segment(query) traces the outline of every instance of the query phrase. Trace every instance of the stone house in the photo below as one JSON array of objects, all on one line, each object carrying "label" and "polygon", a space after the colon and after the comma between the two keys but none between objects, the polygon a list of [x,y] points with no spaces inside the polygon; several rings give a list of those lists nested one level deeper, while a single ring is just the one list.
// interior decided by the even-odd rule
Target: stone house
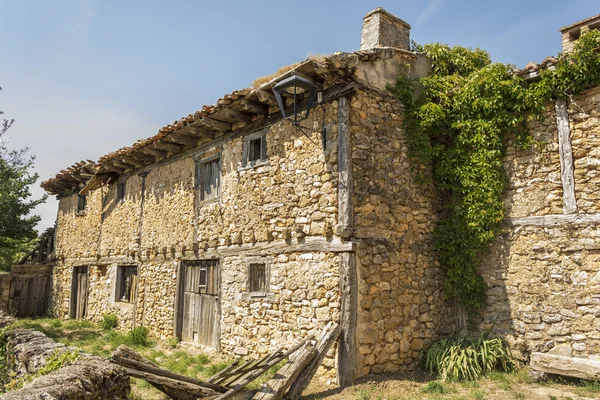
[{"label": "stone house", "polygon": [[[53,273],[52,311],[57,317],[99,320],[107,313],[117,313],[122,328],[145,326],[159,339],[173,337],[211,347],[231,355],[259,356],[317,333],[330,321],[340,321],[343,328],[342,338],[323,363],[328,370],[336,370],[342,383],[362,374],[415,368],[420,350],[439,335],[453,331],[452,306],[444,300],[441,270],[430,247],[436,204],[432,189],[412,181],[403,139],[401,104],[384,89],[408,64],[413,74],[427,74],[428,64],[424,56],[409,51],[409,24],[379,8],[365,16],[360,51],[308,59],[256,88],[234,91],[216,103],[159,130],[156,135],[93,161],[80,161],[41,185],[60,199],[56,235],[55,263]],[[282,116],[273,87],[293,75],[310,81],[319,93],[306,119],[296,124]],[[283,108],[307,109],[308,90],[296,97],[282,96]]]},{"label": "stone house", "polygon": [[[258,356],[316,333],[330,321],[340,321],[342,337],[323,364],[342,384],[367,373],[402,371],[416,369],[420,350],[435,340],[464,328],[464,317],[443,294],[443,272],[431,247],[439,201],[433,188],[413,180],[402,125],[402,104],[385,90],[406,67],[415,76],[428,75],[430,64],[424,55],[409,51],[409,24],[379,8],[365,15],[360,51],[312,58],[282,70],[263,84],[226,95],[216,103],[159,130],[156,135],[93,161],[81,161],[41,185],[60,199],[56,231],[51,311],[58,317],[99,320],[107,313],[117,313],[122,329],[145,325],[159,340],[173,337],[207,346],[230,355]],[[547,119],[531,123],[531,134],[545,143],[542,149],[516,150],[510,137],[505,162],[509,182],[506,229],[493,246],[481,270],[489,288],[489,304],[478,325],[508,340],[523,358],[531,351],[553,349],[578,355],[597,354],[600,347],[600,228],[598,164],[600,88],[591,88],[577,98],[548,107]],[[293,76],[309,81],[316,91],[312,108],[308,108],[312,91],[277,97],[277,88]],[[566,52],[582,30],[596,28],[600,15],[563,29]],[[541,64],[531,64],[519,72],[528,79],[537,79],[542,68],[551,68],[556,60],[550,57]],[[297,124],[281,114],[294,111],[294,103],[308,117]]]}]

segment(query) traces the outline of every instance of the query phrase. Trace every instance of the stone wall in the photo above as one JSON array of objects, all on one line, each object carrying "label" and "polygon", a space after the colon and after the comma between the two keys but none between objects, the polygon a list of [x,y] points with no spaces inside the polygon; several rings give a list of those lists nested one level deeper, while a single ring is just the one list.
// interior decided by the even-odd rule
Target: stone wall
[{"label": "stone wall", "polygon": [[442,272],[431,248],[437,205],[431,186],[415,183],[410,168],[402,125],[402,111],[398,101],[385,95],[362,91],[351,101],[352,156],[354,184],[354,235],[358,242],[357,261],[359,280],[359,302],[357,336],[359,348],[358,362],[361,374],[412,370],[416,368],[420,350],[438,338],[440,334],[452,332],[455,327],[449,317],[453,309],[444,301]]},{"label": "stone wall", "polygon": [[[318,337],[328,321],[339,321],[340,302],[339,293],[339,257],[336,253],[316,252],[294,252],[276,255],[259,257],[259,260],[268,263],[270,271],[270,290],[266,297],[248,297],[248,281],[247,270],[249,262],[258,262],[256,257],[237,256],[224,258],[221,263],[223,271],[221,335],[222,350],[228,354],[262,356],[281,347],[287,347],[311,336]],[[334,368],[334,351],[330,351],[329,356],[322,362],[326,369]]]},{"label": "stone wall", "polygon": [[[600,155],[598,148],[600,133],[600,88],[596,87],[588,90],[568,102],[568,109],[578,215],[564,215],[562,205],[563,188],[560,175],[560,165],[555,112],[550,110],[545,120],[533,123],[530,128],[534,137],[546,141],[542,147],[526,151],[508,151],[505,160],[508,173],[509,187],[506,204],[512,204],[504,232],[495,242],[486,256],[481,271],[488,286],[488,305],[479,322],[479,327],[507,339],[517,356],[525,360],[532,351],[547,351],[576,356],[597,356],[600,352],[600,221],[598,201],[600,186]],[[519,217],[539,217],[525,219]]]},{"label": "stone wall", "polygon": [[529,130],[536,144],[528,149],[523,149],[517,144],[514,136],[506,138],[507,144],[506,155],[503,161],[503,165],[508,177],[507,191],[504,200],[504,206],[508,217],[514,218],[548,214],[561,214],[563,210],[562,198],[563,192],[562,188],[556,114],[553,103],[548,108],[540,121],[530,121]]},{"label": "stone wall", "polygon": [[77,204],[78,200],[77,195],[70,195],[60,199],[57,220],[56,242],[55,243],[58,262],[67,258],[83,258],[96,257],[98,253],[98,243],[100,235],[102,200],[104,195],[105,189],[101,188],[90,193],[87,197],[86,209],[82,212],[77,212]]},{"label": "stone wall", "polygon": [[[174,336],[177,271],[181,260],[219,258],[221,262],[223,289],[221,331],[221,349],[231,355],[242,352],[257,356],[315,333],[339,316],[338,254],[315,246],[302,250],[308,240],[319,238],[324,244],[341,241],[332,235],[337,218],[337,100],[317,111],[301,124],[313,128],[309,136],[286,121],[275,123],[267,131],[267,160],[253,167],[242,167],[243,136],[235,134],[194,150],[183,156],[157,163],[120,178],[127,185],[124,201],[117,201],[117,182],[89,192],[86,212],[76,215],[76,194],[62,199],[59,212],[57,258],[53,282],[53,312],[60,317],[68,317],[73,266],[89,266],[87,318],[98,322],[107,313],[117,313],[122,330],[141,325],[147,326],[154,337],[162,339]],[[267,252],[271,258],[271,291],[266,298],[249,299],[240,297],[247,285],[247,258],[266,254],[263,249],[276,243],[279,250]],[[216,199],[201,202],[196,180],[197,164],[215,155],[221,158],[221,195]],[[138,268],[138,289],[136,304],[115,301],[117,267],[135,264]],[[320,130],[323,117],[327,128],[327,148],[322,148]],[[333,351],[324,363],[333,368]],[[234,330],[232,320],[238,324]]]}]

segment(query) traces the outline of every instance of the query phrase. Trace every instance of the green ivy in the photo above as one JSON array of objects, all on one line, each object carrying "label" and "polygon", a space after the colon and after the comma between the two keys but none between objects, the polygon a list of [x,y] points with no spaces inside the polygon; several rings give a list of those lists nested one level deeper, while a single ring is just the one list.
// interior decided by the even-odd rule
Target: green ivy
[{"label": "green ivy", "polygon": [[[432,62],[432,72],[429,76],[418,79],[411,78],[408,73],[400,75],[395,86],[388,88],[405,106],[405,127],[411,164],[422,178],[428,178],[439,190],[444,201],[441,217],[435,232],[435,244],[446,273],[445,287],[448,296],[454,297],[472,314],[486,304],[486,286],[478,271],[478,267],[491,242],[500,231],[504,213],[502,201],[506,180],[502,162],[506,147],[505,135],[511,134],[515,136],[518,145],[523,148],[531,146],[533,141],[527,130],[527,121],[540,117],[552,98],[572,96],[591,86],[600,85],[600,31],[591,31],[582,35],[573,53],[560,56],[554,71],[544,70],[537,82],[529,83],[515,73],[510,65],[491,62],[489,54],[480,49],[473,50],[458,46],[453,48],[443,44],[413,45],[413,50],[424,52]],[[422,165],[431,165],[431,176],[423,176]]]}]

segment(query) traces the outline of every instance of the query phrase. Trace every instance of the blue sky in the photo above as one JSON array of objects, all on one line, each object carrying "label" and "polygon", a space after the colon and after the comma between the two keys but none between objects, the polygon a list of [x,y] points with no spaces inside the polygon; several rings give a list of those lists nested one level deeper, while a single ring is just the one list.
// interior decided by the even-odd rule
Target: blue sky
[{"label": "blue sky", "polygon": [[[338,51],[353,51],[359,48],[362,16],[379,5],[413,25],[411,35],[419,43],[439,42],[487,49],[494,60],[523,66],[530,61],[539,61],[560,51],[559,28],[600,12],[599,0],[548,1],[424,0],[301,1],[255,1],[61,0],[0,0],[0,87],[0,109],[17,121],[10,130],[11,146],[20,147],[26,144],[36,156],[36,170],[43,180],[81,159],[96,159],[108,152],[155,134],[159,128],[201,108],[233,90],[248,87],[256,77],[271,74],[280,67],[304,59],[309,54],[326,54]],[[56,200],[51,198],[37,210],[43,218],[40,229],[52,225],[57,211]],[[43,192],[36,186],[33,191],[38,196]]]}]

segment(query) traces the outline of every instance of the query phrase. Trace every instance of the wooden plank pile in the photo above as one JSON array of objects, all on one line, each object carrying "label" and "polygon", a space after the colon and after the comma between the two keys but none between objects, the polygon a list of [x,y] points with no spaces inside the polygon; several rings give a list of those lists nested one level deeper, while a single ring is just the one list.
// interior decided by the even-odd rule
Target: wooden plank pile
[{"label": "wooden plank pile", "polygon": [[[239,399],[276,400],[284,398],[296,400],[307,386],[330,348],[340,335],[340,326],[336,323],[329,323],[318,340],[310,338],[299,343],[287,350],[281,348],[260,359],[243,362],[240,358],[215,375],[204,381],[174,373],[159,367],[126,346],[119,346],[112,355],[111,362],[121,366],[129,376],[145,380],[155,387],[174,399],[189,400],[201,399],[206,400],[224,400],[234,398]],[[284,360],[288,360],[267,383],[257,391],[246,390],[247,385]]]}]

